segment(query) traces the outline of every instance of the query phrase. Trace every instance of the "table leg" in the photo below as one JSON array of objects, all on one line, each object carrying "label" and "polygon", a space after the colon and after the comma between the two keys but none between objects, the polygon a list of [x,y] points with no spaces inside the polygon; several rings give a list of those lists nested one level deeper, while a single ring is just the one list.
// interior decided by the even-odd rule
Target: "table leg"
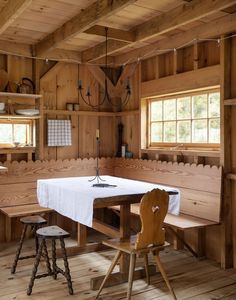
[{"label": "table leg", "polygon": [[85,225],[81,224],[78,221],[77,226],[77,238],[78,246],[85,246],[87,242],[87,230]]},{"label": "table leg", "polygon": [[[130,209],[131,205],[129,204],[125,204],[120,206],[120,238],[129,238],[130,236],[130,218],[131,214],[130,213]],[[123,274],[128,274],[129,268],[129,260],[130,258],[128,254],[122,254],[120,260],[120,272]]]},{"label": "table leg", "polygon": [[11,223],[12,225],[11,221],[12,221],[10,217],[6,216],[5,217],[5,232],[6,242],[10,242],[12,237],[11,236]]}]

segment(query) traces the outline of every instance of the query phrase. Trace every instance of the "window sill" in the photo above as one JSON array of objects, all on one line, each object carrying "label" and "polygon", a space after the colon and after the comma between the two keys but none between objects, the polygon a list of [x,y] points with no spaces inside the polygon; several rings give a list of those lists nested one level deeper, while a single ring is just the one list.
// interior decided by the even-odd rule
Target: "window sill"
[{"label": "window sill", "polygon": [[220,157],[220,153],[219,149],[213,150],[194,149],[189,150],[181,149],[172,149],[168,147],[169,148],[155,148],[141,149],[141,153],[144,154],[153,154],[162,155],[160,154],[167,155],[185,156],[204,157]]},{"label": "window sill", "polygon": [[19,154],[25,154],[27,158],[27,161],[32,161],[33,155],[34,152],[35,154],[35,147],[28,146],[22,147],[18,146],[20,147],[4,148],[0,148],[0,154],[4,156],[6,161],[12,161],[12,158],[14,158],[14,155]]}]

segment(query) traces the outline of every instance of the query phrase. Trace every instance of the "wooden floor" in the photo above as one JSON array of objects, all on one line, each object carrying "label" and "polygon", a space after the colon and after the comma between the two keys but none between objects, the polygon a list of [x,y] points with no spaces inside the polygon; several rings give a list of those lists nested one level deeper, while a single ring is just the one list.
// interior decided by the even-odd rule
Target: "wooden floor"
[{"label": "wooden floor", "polygon": [[[105,273],[114,254],[114,251],[106,251],[75,256],[69,258],[69,262],[73,281],[74,295],[70,296],[67,289],[64,278],[59,274],[56,281],[49,277],[36,280],[32,295],[29,298],[26,294],[26,290],[31,272],[33,259],[29,259],[24,261],[20,261],[15,275],[10,275],[10,269],[13,259],[16,247],[16,243],[12,243],[7,245],[1,245],[0,252],[0,300],[23,300],[27,299],[36,300],[49,300],[72,299],[85,300],[95,299],[96,291],[91,291],[89,283],[91,277]],[[196,300],[236,299],[236,270],[221,270],[216,263],[208,260],[199,261],[186,252],[182,252],[174,251],[170,248],[161,255],[162,261],[174,289],[179,300],[189,299]],[[144,280],[138,280],[134,282],[133,289],[133,300],[148,300],[155,299],[166,300],[171,298],[163,281],[159,273],[151,278],[151,285],[147,286]],[[122,284],[117,286],[104,289],[100,299],[107,300],[125,299],[127,284]],[[33,244],[32,240],[28,240],[23,251],[28,254],[32,249]],[[40,269],[44,270],[44,263],[41,263]],[[59,265],[62,266],[62,262],[60,258]]]}]

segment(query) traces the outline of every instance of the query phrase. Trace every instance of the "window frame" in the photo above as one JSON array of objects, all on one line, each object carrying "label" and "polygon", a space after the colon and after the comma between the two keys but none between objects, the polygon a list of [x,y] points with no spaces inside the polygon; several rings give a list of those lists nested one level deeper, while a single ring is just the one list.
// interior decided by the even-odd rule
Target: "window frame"
[{"label": "window frame", "polygon": [[[198,143],[186,142],[188,143],[180,142],[151,142],[151,107],[150,103],[155,101],[159,99],[161,101],[169,100],[174,99],[186,97],[190,96],[190,97],[198,95],[208,94],[218,92],[216,93],[220,93],[220,87],[213,87],[215,88],[200,89],[193,91],[186,91],[178,93],[172,93],[167,95],[163,95],[153,96],[146,99],[147,106],[146,115],[146,122],[147,144],[148,148],[168,148],[173,147],[173,150],[181,148],[187,150],[192,149],[190,150],[199,149],[220,149],[220,143]],[[208,123],[210,119],[217,119],[221,120],[221,110],[219,117],[215,117],[210,118],[208,117],[209,105],[207,105],[207,118],[200,118],[192,119],[192,108],[191,111],[191,119],[181,119],[181,120],[185,121],[189,121],[206,119]],[[177,108],[176,110],[176,118],[172,121],[176,122],[176,129],[177,127],[177,122],[179,119],[177,119]],[[166,122],[162,120],[161,123],[163,124]],[[162,106],[162,114],[164,110]],[[162,131],[164,135],[164,127]],[[177,137],[177,129],[176,131],[176,139]],[[209,129],[207,134],[209,137]],[[192,106],[192,99],[190,104]],[[177,107],[177,100],[176,102],[176,109]],[[191,125],[191,132],[192,130],[192,123]],[[173,120],[168,120],[171,121]]]},{"label": "window frame", "polygon": [[[14,119],[8,118],[10,119],[0,119],[0,124],[8,124],[12,125],[13,135],[13,140],[14,138],[14,125],[22,124],[29,125],[29,131],[27,136],[26,145],[30,145],[34,146],[35,142],[35,120],[30,119],[26,118],[22,119]],[[14,144],[14,139],[13,141],[5,142],[0,142],[0,145],[9,144]]]}]

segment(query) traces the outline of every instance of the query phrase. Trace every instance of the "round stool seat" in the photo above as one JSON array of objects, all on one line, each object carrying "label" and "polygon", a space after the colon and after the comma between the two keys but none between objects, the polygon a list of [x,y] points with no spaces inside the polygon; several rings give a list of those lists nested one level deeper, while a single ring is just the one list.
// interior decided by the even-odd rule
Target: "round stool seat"
[{"label": "round stool seat", "polygon": [[38,215],[33,215],[35,216],[27,216],[20,219],[20,222],[24,224],[31,225],[42,225],[47,223],[47,221],[45,219]]},{"label": "round stool seat", "polygon": [[49,226],[38,229],[36,232],[39,237],[55,239],[58,238],[65,238],[70,236],[70,234],[64,230],[59,227],[55,225],[53,226]]}]

